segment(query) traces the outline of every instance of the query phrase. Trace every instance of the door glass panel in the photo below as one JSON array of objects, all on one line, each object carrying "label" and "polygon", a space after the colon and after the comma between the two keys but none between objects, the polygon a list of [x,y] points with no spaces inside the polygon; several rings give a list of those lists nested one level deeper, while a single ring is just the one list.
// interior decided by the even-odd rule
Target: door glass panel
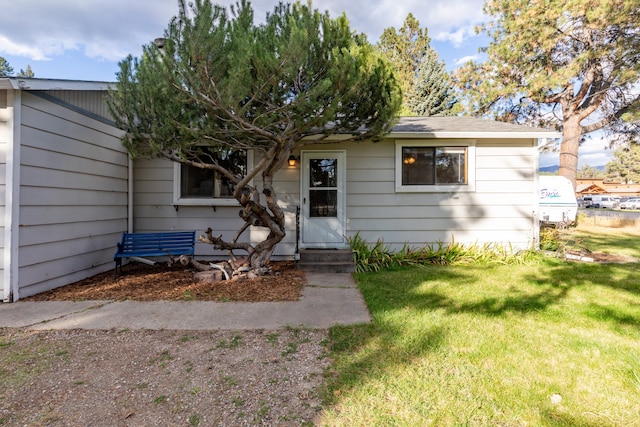
[{"label": "door glass panel", "polygon": [[314,189],[310,189],[309,197],[310,199],[310,217],[337,217],[337,190]]},{"label": "door glass panel", "polygon": [[338,180],[337,173],[338,159],[334,158],[309,159],[310,172],[309,179],[309,200],[310,198],[309,213],[309,217],[332,217],[336,218],[338,216],[337,207],[337,186]]},{"label": "door glass panel", "polygon": [[338,159],[333,158],[331,159],[310,159],[310,178],[309,187],[312,188],[324,187],[325,188],[330,187],[337,188],[337,163]]}]

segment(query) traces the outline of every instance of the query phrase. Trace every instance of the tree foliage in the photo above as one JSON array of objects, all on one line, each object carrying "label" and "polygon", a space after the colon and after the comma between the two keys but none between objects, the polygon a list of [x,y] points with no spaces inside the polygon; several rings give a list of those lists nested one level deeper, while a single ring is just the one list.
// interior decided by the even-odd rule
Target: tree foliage
[{"label": "tree foliage", "polygon": [[9,77],[13,75],[14,71],[14,69],[4,57],[0,57],[0,77]]},{"label": "tree foliage", "polygon": [[[4,57],[0,57],[0,77],[12,77],[14,74],[14,69],[8,62]],[[20,69],[16,77],[21,77],[32,78],[36,76],[32,69],[30,65],[27,65],[26,70]]]},{"label": "tree foliage", "polygon": [[577,174],[577,178],[604,178],[604,172],[600,170],[595,167],[585,164],[578,170]]},{"label": "tree foliage", "polygon": [[406,103],[412,113],[421,116],[430,116],[439,115],[443,116],[452,115],[456,112],[456,107],[457,100],[450,76],[446,70],[444,62],[440,61],[436,52],[431,48],[425,55],[419,65],[412,91],[408,94]]},{"label": "tree foliage", "polygon": [[563,137],[560,149],[560,174],[575,182],[577,167],[579,144],[585,134],[598,130],[603,130],[620,135],[632,135],[638,132],[640,65],[640,9],[637,0],[538,0],[488,0],[484,9],[494,20],[478,29],[487,34],[492,41],[483,51],[489,56],[484,63],[470,62],[458,71],[456,79],[466,96],[467,109],[479,115],[494,115],[501,120],[562,129]]},{"label": "tree foliage", "polygon": [[606,178],[607,180],[631,184],[635,184],[640,183],[640,145],[635,144],[618,148],[614,153],[613,159],[606,166]]},{"label": "tree foliage", "polygon": [[[278,4],[261,25],[254,24],[252,7],[244,0],[228,9],[203,0],[188,4],[180,0],[178,15],[170,23],[164,35],[162,50],[155,44],[144,45],[142,59],[129,57],[121,61],[116,90],[111,93],[109,104],[118,125],[127,131],[124,143],[132,155],[163,158],[197,167],[213,169],[235,185],[234,198],[244,207],[246,223],[231,243],[210,235],[211,244],[223,249],[243,249],[248,252],[251,265],[258,268],[267,261],[274,247],[285,235],[284,215],[273,187],[273,175],[285,164],[293,151],[307,144],[318,143],[335,134],[348,135],[351,140],[375,139],[390,130],[400,105],[400,92],[391,67],[367,41],[365,36],[352,33],[345,15],[335,19],[312,8],[311,4]],[[218,163],[205,162],[202,145],[221,151],[254,150],[256,161],[245,174],[239,175]],[[268,238],[254,246],[236,240],[249,223],[269,228]],[[252,183],[255,177],[261,177],[262,192]]]},{"label": "tree foliage", "polygon": [[29,64],[27,64],[26,69],[27,70],[20,69],[19,73],[17,75],[18,77],[33,78],[35,77],[35,74]]},{"label": "tree foliage", "polygon": [[383,32],[377,45],[378,50],[393,64],[403,94],[402,115],[452,115],[452,108],[456,102],[453,84],[443,62],[439,60],[437,52],[431,47],[427,28],[421,28],[419,20],[409,13],[405,19],[402,27],[398,30],[393,27],[386,28]]}]

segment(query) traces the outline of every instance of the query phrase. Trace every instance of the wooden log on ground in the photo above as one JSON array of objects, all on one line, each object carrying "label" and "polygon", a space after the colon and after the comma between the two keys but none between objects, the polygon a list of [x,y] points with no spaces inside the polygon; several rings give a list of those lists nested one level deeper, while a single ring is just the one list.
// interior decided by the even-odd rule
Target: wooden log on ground
[{"label": "wooden log on ground", "polygon": [[219,270],[209,270],[207,271],[200,271],[195,273],[194,278],[195,281],[201,283],[216,283],[221,281],[224,279],[223,272]]}]

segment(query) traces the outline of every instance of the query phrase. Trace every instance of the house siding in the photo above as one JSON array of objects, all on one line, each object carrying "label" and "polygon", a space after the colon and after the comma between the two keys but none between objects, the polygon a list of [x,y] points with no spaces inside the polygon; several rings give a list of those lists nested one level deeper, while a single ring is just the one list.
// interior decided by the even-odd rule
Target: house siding
[{"label": "house siding", "polygon": [[108,96],[108,92],[101,90],[96,90],[92,91],[86,90],[82,91],[72,90],[47,90],[41,92],[47,94],[69,104],[100,117],[110,119],[111,117],[108,110],[106,99]]},{"label": "house siding", "polygon": [[[238,215],[240,206],[205,206],[180,206],[176,209],[173,203],[173,162],[161,159],[136,160],[134,168],[134,232],[150,232],[184,230],[196,230],[197,236],[202,235],[208,227],[212,227],[214,235],[222,235],[222,239],[231,240],[244,224]],[[277,173],[275,188],[286,216],[287,236],[278,246],[274,254],[275,258],[291,258],[295,251],[295,217],[296,207],[295,202],[299,191],[298,172],[289,170],[282,170]],[[226,251],[214,250],[211,245],[197,242],[195,255],[200,258],[219,259],[227,256]],[[250,227],[238,240],[242,242],[252,241],[257,242],[266,238],[267,230],[259,227]],[[259,178],[255,183],[260,185]],[[290,191],[296,194],[285,194]]]},{"label": "house siding", "polygon": [[[346,194],[347,236],[358,234],[371,244],[380,239],[396,250],[407,244],[414,246],[454,241],[466,244],[498,243],[520,249],[531,247],[534,236],[535,176],[537,162],[535,141],[531,139],[476,140],[476,191],[451,193],[400,193],[395,191],[395,140],[387,140],[377,143],[368,142],[313,145],[304,147],[305,151],[328,150],[346,150]],[[242,223],[238,216],[239,207],[206,207],[180,206],[177,211],[172,204],[173,178],[173,165],[167,160],[140,160],[135,164],[135,231],[194,230],[201,235],[208,226],[225,239],[232,239]],[[296,208],[300,203],[300,165],[294,168],[284,167],[275,176],[274,185],[287,219],[287,235],[274,254],[279,257],[290,257],[295,253],[296,235]],[[266,237],[266,229],[252,227],[240,240],[257,242]],[[196,255],[222,257],[225,253],[212,251],[211,246],[199,243],[196,248]],[[255,183],[261,188],[258,178]]]},{"label": "house siding", "polygon": [[[21,135],[19,271],[19,296],[24,297],[67,284],[113,268],[113,255],[116,243],[127,226],[127,205],[128,155],[118,139],[121,131],[109,125],[27,92],[23,92]],[[67,99],[85,107],[92,102],[83,103],[79,92],[76,99]],[[95,95],[88,93],[90,99]]]},{"label": "house siding", "polygon": [[[395,193],[395,165],[393,140],[376,143],[344,144],[339,147],[347,149],[347,235],[352,236],[359,232],[362,238],[371,243],[381,239],[393,249],[399,249],[405,244],[416,246],[454,241],[466,244],[498,243],[518,248],[530,248],[534,237],[535,171],[537,160],[534,141],[530,139],[508,140],[476,140],[476,192],[418,193]],[[323,150],[334,147],[322,146]]]}]

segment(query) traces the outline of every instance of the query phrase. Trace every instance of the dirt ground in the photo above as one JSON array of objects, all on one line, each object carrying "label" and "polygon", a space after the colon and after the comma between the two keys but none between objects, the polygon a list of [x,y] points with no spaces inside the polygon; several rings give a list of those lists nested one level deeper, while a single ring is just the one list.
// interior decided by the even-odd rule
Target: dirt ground
[{"label": "dirt ground", "polygon": [[[327,354],[328,331],[293,329],[266,331],[229,331],[61,330],[36,332],[15,328],[0,328],[0,425],[5,426],[256,426],[315,426],[322,410],[320,393],[325,371],[330,364]],[[250,280],[226,281],[205,285],[193,281],[194,270],[185,267],[151,266],[133,263],[124,267],[122,275],[115,280],[111,271],[23,300],[38,301],[85,300],[135,300],[288,301],[298,299],[306,280],[303,272],[295,270],[292,262],[272,263],[273,274]]]},{"label": "dirt ground", "polygon": [[115,280],[113,270],[56,289],[23,299],[25,301],[38,301],[127,300],[144,301],[163,300],[186,301],[192,300],[205,301],[245,301],[249,302],[268,301],[293,301],[299,299],[302,289],[306,283],[304,272],[296,269],[293,261],[272,262],[272,274],[252,279],[242,279],[218,282],[213,284],[199,283],[194,280],[195,269],[178,265],[168,266],[165,262],[154,266],[137,263],[130,263],[124,267]]}]

